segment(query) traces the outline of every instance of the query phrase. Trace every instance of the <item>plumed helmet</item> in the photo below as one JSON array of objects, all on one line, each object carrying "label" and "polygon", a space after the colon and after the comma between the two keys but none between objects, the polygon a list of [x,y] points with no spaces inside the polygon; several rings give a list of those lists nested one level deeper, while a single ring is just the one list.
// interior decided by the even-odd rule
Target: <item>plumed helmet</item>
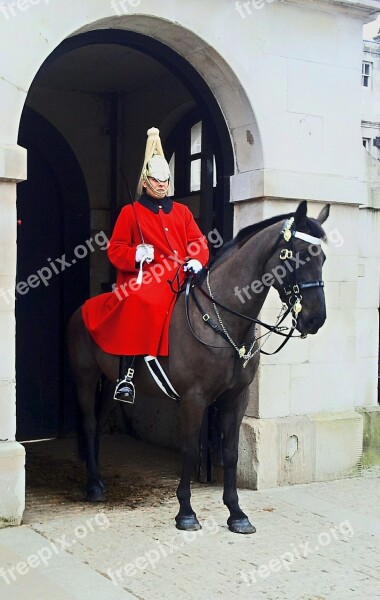
[{"label": "plumed helmet", "polygon": [[162,182],[164,181],[168,181],[168,187],[162,195],[172,195],[172,192],[170,182],[170,172],[169,165],[165,158],[158,129],[152,126],[147,132],[147,141],[143,166],[139,181],[138,190],[139,196],[142,192],[143,188],[143,182],[150,186],[148,179],[148,177],[152,177]]},{"label": "plumed helmet", "polygon": [[155,153],[146,165],[146,177],[152,177],[162,182],[166,181],[170,179],[170,173],[169,166],[165,158]]}]

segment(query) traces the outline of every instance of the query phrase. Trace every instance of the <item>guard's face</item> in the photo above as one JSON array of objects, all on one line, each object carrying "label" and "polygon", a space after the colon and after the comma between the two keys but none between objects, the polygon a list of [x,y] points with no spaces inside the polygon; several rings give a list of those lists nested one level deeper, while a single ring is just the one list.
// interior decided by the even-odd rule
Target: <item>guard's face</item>
[{"label": "guard's face", "polygon": [[168,185],[168,180],[160,181],[152,177],[148,177],[149,182],[152,187],[149,187],[144,181],[143,186],[147,195],[152,197],[156,199],[160,199],[163,197],[163,193],[166,192]]}]

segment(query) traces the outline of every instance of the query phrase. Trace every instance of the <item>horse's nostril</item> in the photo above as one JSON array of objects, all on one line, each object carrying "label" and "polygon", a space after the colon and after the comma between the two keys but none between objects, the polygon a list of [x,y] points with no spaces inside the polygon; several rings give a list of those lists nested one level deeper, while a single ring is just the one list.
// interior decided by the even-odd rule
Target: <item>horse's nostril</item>
[{"label": "horse's nostril", "polygon": [[306,321],[305,326],[305,330],[309,333],[316,333],[318,330],[322,325],[324,321],[325,320],[317,317],[311,317]]}]

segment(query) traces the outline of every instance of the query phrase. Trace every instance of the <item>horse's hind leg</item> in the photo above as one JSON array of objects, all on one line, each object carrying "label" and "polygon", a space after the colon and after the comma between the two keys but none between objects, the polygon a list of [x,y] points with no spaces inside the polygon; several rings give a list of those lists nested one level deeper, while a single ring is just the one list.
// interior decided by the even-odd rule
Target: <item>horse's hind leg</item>
[{"label": "horse's hind leg", "polygon": [[97,383],[96,377],[85,378],[78,383],[78,399],[79,405],[82,415],[82,433],[84,437],[85,453],[87,472],[87,493],[86,497],[88,501],[101,501],[103,498],[104,487],[100,479],[98,459],[99,441],[98,421],[95,412],[95,398]]},{"label": "horse's hind leg", "polygon": [[243,416],[247,405],[248,391],[245,390],[238,395],[233,397],[226,397],[219,400],[218,405],[220,410],[221,426],[223,437],[224,488],[223,499],[224,503],[230,511],[230,516],[227,522],[230,531],[237,533],[250,534],[256,531],[254,527],[250,522],[247,516],[240,508],[237,490],[237,470],[238,454],[239,432]]},{"label": "horse's hind leg", "polygon": [[177,497],[180,505],[180,509],[175,519],[177,528],[188,531],[201,529],[201,526],[192,508],[190,500],[191,496],[190,483],[191,485],[191,477],[195,470],[199,454],[199,438],[205,406],[205,402],[193,400],[195,398],[183,397],[181,401],[179,414],[181,429],[181,450],[182,466],[180,483],[177,489]]},{"label": "horse's hind leg", "polygon": [[77,388],[78,402],[80,414],[78,416],[78,440],[81,452],[86,461],[87,467],[87,500],[92,501],[102,500],[104,488],[99,476],[98,459],[98,421],[96,411],[96,391],[100,374],[100,369],[95,359],[91,340],[85,328],[79,308],[70,319],[68,330],[68,347],[71,365]]}]

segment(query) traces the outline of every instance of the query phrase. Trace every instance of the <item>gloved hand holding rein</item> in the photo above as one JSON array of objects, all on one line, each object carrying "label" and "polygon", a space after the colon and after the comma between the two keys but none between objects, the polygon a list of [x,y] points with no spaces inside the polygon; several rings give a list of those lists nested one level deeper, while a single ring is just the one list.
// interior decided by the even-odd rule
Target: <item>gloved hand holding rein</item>
[{"label": "gloved hand holding rein", "polygon": [[196,274],[201,271],[203,267],[200,261],[196,259],[191,259],[187,260],[183,267],[185,272],[192,273]]},{"label": "gloved hand holding rein", "polygon": [[150,244],[139,244],[136,248],[136,254],[135,259],[136,263],[140,263],[146,261],[144,262],[150,263],[153,261],[154,257],[154,247]]}]

